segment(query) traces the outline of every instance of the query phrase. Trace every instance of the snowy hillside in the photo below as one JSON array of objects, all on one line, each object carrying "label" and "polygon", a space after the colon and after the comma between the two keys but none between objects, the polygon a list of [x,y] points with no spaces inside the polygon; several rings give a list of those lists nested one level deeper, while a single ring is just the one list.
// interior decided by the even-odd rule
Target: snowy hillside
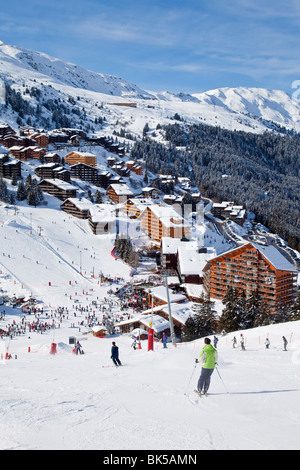
[{"label": "snowy hillside", "polygon": [[[132,338],[126,335],[100,339],[84,334],[77,323],[85,319],[86,313],[75,317],[71,308],[69,317],[62,322],[60,328],[43,334],[33,332],[1,343],[2,352],[9,351],[13,359],[0,361],[1,377],[1,428],[0,449],[5,450],[164,450],[299,450],[300,417],[298,411],[300,395],[299,355],[300,335],[300,322],[285,324],[245,331],[246,351],[232,347],[233,333],[219,339],[219,369],[213,373],[209,396],[199,399],[193,391],[197,384],[200,368],[195,362],[203,346],[203,340],[164,349],[161,343],[155,343],[154,351],[147,352],[147,340],[141,342],[141,349],[132,349]],[[123,367],[115,368],[109,358],[112,339],[119,347]],[[85,354],[76,357],[68,340],[71,335],[79,339]],[[6,320],[19,322],[19,313],[6,307]],[[282,342],[283,333],[289,341],[288,352],[283,351]],[[57,346],[57,355],[49,355],[53,340]],[[265,349],[264,343],[267,336],[271,342],[270,350]],[[79,301],[86,305],[85,296],[77,294]],[[27,316],[28,321],[34,320]]]},{"label": "snowy hillside", "polygon": [[144,98],[152,98],[149,94],[140,89],[135,85],[116,77],[88,71],[79,66],[66,62],[43,53],[23,49],[7,45],[0,41],[0,60],[1,70],[0,75],[9,77],[13,80],[16,78],[22,78],[43,79],[47,77],[53,82],[70,86],[76,88],[80,88],[105,94],[117,96],[126,96]]},{"label": "snowy hillside", "polygon": [[[119,300],[110,293],[131,280],[129,267],[120,260],[112,258],[113,237],[92,235],[86,220],[78,220],[58,210],[60,203],[53,197],[47,196],[48,206],[33,209],[23,203],[16,209],[2,203],[0,207],[0,281],[5,296],[35,296],[43,312],[39,314],[40,324],[55,324],[56,328],[41,333],[40,329],[0,340],[0,352],[3,359],[8,352],[13,358],[0,360],[1,380],[1,429],[0,448],[18,450],[43,449],[149,450],[153,449],[184,450],[299,449],[300,416],[297,412],[300,396],[299,352],[300,340],[300,322],[293,322],[244,331],[246,351],[232,347],[233,333],[219,338],[219,354],[218,371],[214,372],[208,397],[199,399],[194,392],[200,372],[200,365],[194,364],[204,343],[202,339],[189,343],[183,343],[163,349],[162,343],[155,343],[154,351],[148,352],[147,340],[141,341],[141,349],[134,350],[132,336],[124,334],[100,339],[92,336],[87,326],[87,314],[101,318],[101,307],[106,307],[115,317],[121,314]],[[34,315],[25,314],[18,308],[2,305],[0,311],[6,317],[0,320],[0,328],[6,329],[8,325],[21,326],[23,320],[32,324],[37,320]],[[117,369],[111,364],[110,353],[112,339],[117,342],[123,366]],[[72,353],[71,337],[75,336],[80,342],[85,354],[77,356]],[[289,340],[288,351],[283,351],[282,334]],[[110,284],[102,281],[101,273],[117,281]],[[56,344],[57,354],[50,355],[52,342]],[[270,349],[266,350],[264,342],[267,337],[271,340]],[[58,314],[63,307],[63,316]]]},{"label": "snowy hillside", "polygon": [[[76,102],[76,106],[85,112],[85,124],[94,123],[96,117],[105,118],[107,132],[122,126],[139,137],[146,123],[155,131],[157,124],[171,123],[176,112],[188,123],[203,123],[235,130],[260,133],[266,131],[280,130],[279,126],[300,131],[300,104],[285,92],[251,88],[224,88],[191,95],[185,93],[155,92],[142,90],[138,86],[120,78],[86,70],[79,66],[51,57],[46,54],[23,49],[0,42],[0,79],[6,81],[26,99],[25,89],[38,88],[41,92],[40,103],[31,98],[31,104],[35,107],[42,104],[49,99],[53,100],[58,99],[68,104],[70,97]],[[11,116],[7,110],[0,107],[0,120],[13,124],[17,117],[16,115]],[[135,107],[123,106],[129,103]]]}]

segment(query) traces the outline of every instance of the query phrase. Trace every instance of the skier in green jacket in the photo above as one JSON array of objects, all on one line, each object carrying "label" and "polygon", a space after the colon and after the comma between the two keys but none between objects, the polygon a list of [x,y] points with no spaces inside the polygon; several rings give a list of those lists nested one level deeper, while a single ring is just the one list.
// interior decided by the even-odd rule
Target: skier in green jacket
[{"label": "skier in green jacket", "polygon": [[202,362],[202,367],[201,374],[199,379],[197,389],[201,397],[202,394],[206,395],[210,385],[211,376],[214,370],[215,366],[217,362],[218,356],[217,350],[211,345],[211,341],[208,337],[204,339],[205,345],[201,352],[199,360],[196,359],[196,362]]}]

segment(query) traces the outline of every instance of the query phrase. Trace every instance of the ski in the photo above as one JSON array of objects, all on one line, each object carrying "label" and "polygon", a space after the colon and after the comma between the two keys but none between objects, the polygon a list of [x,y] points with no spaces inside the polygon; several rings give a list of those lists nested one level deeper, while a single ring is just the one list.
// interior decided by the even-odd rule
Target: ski
[{"label": "ski", "polygon": [[194,391],[200,398],[205,396],[206,398],[208,396],[207,393],[203,393],[198,391],[198,390],[195,389]]},{"label": "ski", "polygon": [[110,365],[103,365],[100,367],[105,368],[117,368],[125,366],[124,365],[123,363],[122,366]]}]

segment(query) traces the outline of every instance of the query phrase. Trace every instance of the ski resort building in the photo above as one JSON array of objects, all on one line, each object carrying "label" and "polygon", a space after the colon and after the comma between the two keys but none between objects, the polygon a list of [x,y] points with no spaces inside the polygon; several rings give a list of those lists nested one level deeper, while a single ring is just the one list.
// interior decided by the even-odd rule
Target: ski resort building
[{"label": "ski resort building", "polygon": [[1,154],[0,152],[0,177],[3,178],[13,179],[15,176],[17,180],[22,179],[21,162],[17,160],[10,160],[7,154]]},{"label": "ski resort building", "polygon": [[90,153],[84,152],[79,152],[73,151],[71,152],[65,156],[65,160],[69,165],[73,165],[77,163],[84,163],[84,164],[92,166],[96,168],[97,166],[97,159],[96,155]]},{"label": "ski resort building", "polygon": [[85,198],[68,198],[62,203],[61,208],[62,210],[71,215],[78,218],[83,219],[88,219],[89,215],[89,211],[92,206],[93,206],[92,202]]},{"label": "ski resort building", "polygon": [[222,300],[226,293],[227,287],[233,287],[244,291],[247,297],[257,289],[261,298],[269,307],[273,314],[279,306],[288,305],[296,298],[297,292],[297,269],[273,246],[264,246],[252,243],[248,243],[244,245],[224,253],[208,261],[203,270],[204,274],[203,283],[206,291],[209,292],[211,297]]},{"label": "ski resort building", "polygon": [[39,184],[39,185],[43,191],[63,201],[66,199],[71,198],[76,198],[76,190],[77,188],[69,183],[63,181],[57,180],[47,179],[43,179]]},{"label": "ski resort building", "polygon": [[143,211],[144,211],[146,207],[153,204],[152,200],[148,198],[132,198],[128,199],[125,205],[123,210],[129,218],[138,218]]},{"label": "ski resort building", "polygon": [[161,242],[162,237],[181,238],[185,237],[188,238],[190,231],[188,224],[186,224],[183,218],[171,207],[153,205],[147,207],[141,215],[140,218],[142,228],[150,238],[158,243]]},{"label": "ski resort building", "polygon": [[112,184],[108,187],[107,194],[114,203],[120,203],[125,202],[125,201],[133,196],[133,192],[130,189],[126,184]]},{"label": "ski resort building", "polygon": [[119,225],[119,219],[118,217],[119,209],[117,206],[110,204],[92,204],[89,209],[89,213],[88,218],[90,227],[94,235],[112,234],[117,233]]},{"label": "ski resort building", "polygon": [[89,165],[84,163],[77,163],[73,165],[71,165],[71,178],[74,179],[79,179],[93,183],[97,185],[99,185],[99,177],[98,170],[92,166]]},{"label": "ski resort building", "polygon": [[221,219],[228,219],[233,221],[242,227],[246,219],[247,213],[243,206],[235,205],[231,202],[224,201],[220,203],[213,203],[211,211],[214,216]]}]

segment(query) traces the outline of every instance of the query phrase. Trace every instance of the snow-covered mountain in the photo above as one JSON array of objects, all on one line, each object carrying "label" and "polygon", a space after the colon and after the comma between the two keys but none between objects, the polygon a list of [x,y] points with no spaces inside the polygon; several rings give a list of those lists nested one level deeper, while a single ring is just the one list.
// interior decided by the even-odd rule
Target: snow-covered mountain
[{"label": "snow-covered mountain", "polygon": [[[76,106],[83,112],[86,121],[94,122],[97,117],[105,118],[107,125],[126,124],[126,131],[140,134],[146,122],[155,130],[157,123],[164,124],[171,121],[177,112],[188,124],[202,123],[218,126],[232,130],[242,130],[250,132],[278,131],[281,127],[300,131],[300,103],[284,91],[255,88],[223,88],[192,95],[184,93],[158,92],[146,91],[123,79],[86,70],[81,67],[50,56],[46,54],[4,44],[0,40],[0,78],[22,94],[22,98],[29,100],[32,107],[42,106],[42,115],[45,119],[49,117],[43,106],[48,99],[57,99],[68,104],[71,96]],[[18,116],[0,107],[0,121],[8,120],[12,125]],[[40,90],[39,102],[25,91],[33,88]],[[115,106],[115,102],[125,105],[130,102],[135,108],[124,106]],[[35,124],[45,127],[45,121],[41,120]]]},{"label": "snow-covered mountain", "polygon": [[0,41],[0,63],[1,67],[0,76],[9,78],[13,81],[17,79],[25,80],[29,79],[44,80],[46,77],[46,83],[53,83],[65,85],[76,88],[80,88],[100,93],[117,96],[126,96],[136,98],[152,98],[152,96],[135,85],[123,79],[86,70],[81,67],[50,56],[44,53],[37,52],[7,45]]}]

